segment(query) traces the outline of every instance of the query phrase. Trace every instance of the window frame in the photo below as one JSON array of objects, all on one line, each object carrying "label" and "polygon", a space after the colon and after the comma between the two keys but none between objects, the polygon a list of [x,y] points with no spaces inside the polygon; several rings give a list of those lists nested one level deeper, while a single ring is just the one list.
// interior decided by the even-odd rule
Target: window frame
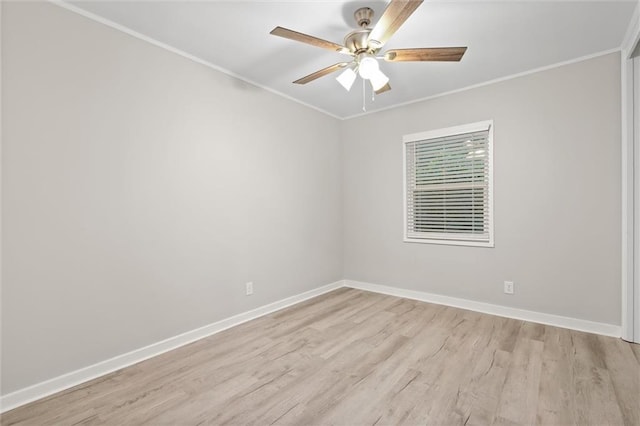
[{"label": "window frame", "polygon": [[[494,248],[494,182],[493,158],[494,146],[493,139],[494,127],[493,120],[486,120],[478,122],[404,135],[402,147],[403,169],[403,241],[407,243],[415,243],[449,245]],[[487,138],[489,178],[488,187],[488,205],[489,219],[488,223],[489,233],[489,241],[477,241],[454,238],[455,234],[451,233],[434,234],[427,238],[423,238],[409,237],[408,222],[407,189],[407,144],[409,143],[480,131],[486,131],[488,128],[488,134]]]}]

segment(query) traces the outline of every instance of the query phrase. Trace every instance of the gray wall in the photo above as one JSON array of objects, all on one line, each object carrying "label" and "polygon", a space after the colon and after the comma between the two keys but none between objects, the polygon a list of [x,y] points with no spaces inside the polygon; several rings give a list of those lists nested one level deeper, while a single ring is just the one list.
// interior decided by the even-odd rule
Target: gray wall
[{"label": "gray wall", "polygon": [[[343,122],[344,206],[344,278],[613,324],[620,324],[620,202],[620,56],[616,53],[589,60]],[[403,243],[402,135],[489,119],[494,119],[495,248],[485,248]],[[504,280],[515,281],[515,295],[502,294]]]},{"label": "gray wall", "polygon": [[[3,207],[2,336],[2,395],[18,389],[262,305],[342,279],[341,164],[339,121],[48,3],[2,3],[2,7],[3,113],[2,203]],[[255,295],[244,296],[244,282],[254,281]]]}]

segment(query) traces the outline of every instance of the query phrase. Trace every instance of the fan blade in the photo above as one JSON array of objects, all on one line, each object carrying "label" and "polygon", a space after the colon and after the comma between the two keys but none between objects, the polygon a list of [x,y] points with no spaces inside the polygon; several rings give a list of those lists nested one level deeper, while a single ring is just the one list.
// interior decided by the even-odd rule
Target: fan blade
[{"label": "fan blade", "polygon": [[467,49],[467,47],[450,47],[446,48],[427,48],[405,49],[395,49],[387,51],[384,55],[384,59],[389,62],[414,61],[460,61]]},{"label": "fan blade", "polygon": [[378,95],[388,91],[391,90],[391,87],[388,82],[386,85],[379,89],[380,90],[375,91],[375,94]]},{"label": "fan blade", "polygon": [[409,17],[418,7],[422,4],[423,0],[392,0],[369,35],[368,41],[371,48],[379,48],[387,42],[391,37]]},{"label": "fan blade", "polygon": [[305,43],[318,47],[338,52],[352,55],[352,52],[344,46],[325,40],[278,26],[271,31],[270,34]]},{"label": "fan blade", "polygon": [[305,84],[324,76],[334,72],[348,65],[350,63],[345,62],[341,63],[338,63],[320,70],[313,73],[297,80],[292,83],[296,84]]}]

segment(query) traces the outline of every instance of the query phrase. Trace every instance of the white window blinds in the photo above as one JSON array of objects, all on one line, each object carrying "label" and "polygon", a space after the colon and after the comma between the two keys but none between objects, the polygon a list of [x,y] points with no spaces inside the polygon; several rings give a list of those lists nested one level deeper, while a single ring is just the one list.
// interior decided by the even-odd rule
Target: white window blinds
[{"label": "white window blinds", "polygon": [[405,185],[406,219],[405,239],[409,241],[434,242],[446,243],[454,241],[462,244],[493,246],[492,203],[492,163],[491,122],[484,122],[470,125],[407,136],[405,138]]}]

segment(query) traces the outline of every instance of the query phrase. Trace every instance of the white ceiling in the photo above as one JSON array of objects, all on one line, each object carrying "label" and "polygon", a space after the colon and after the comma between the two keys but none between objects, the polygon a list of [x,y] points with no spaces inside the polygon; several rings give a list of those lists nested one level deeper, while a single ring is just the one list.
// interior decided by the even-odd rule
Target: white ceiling
[{"label": "white ceiling", "polygon": [[[382,49],[426,47],[469,46],[461,63],[381,63],[381,69],[390,77],[391,91],[376,97],[375,102],[367,101],[367,110],[372,111],[600,52],[619,48],[637,1],[492,1],[430,1],[426,0]],[[348,93],[334,80],[338,73],[321,78],[306,85],[295,85],[291,82],[314,71],[344,60],[348,56],[270,35],[270,30],[279,25],[342,44],[343,37],[356,26],[352,16],[354,10],[365,5],[374,9],[377,19],[386,7],[386,1],[287,1],[255,0],[251,1],[108,1],[74,2],[75,6],[195,56],[258,84],[267,87],[339,117],[347,117],[362,113],[362,85],[357,83]]]}]

